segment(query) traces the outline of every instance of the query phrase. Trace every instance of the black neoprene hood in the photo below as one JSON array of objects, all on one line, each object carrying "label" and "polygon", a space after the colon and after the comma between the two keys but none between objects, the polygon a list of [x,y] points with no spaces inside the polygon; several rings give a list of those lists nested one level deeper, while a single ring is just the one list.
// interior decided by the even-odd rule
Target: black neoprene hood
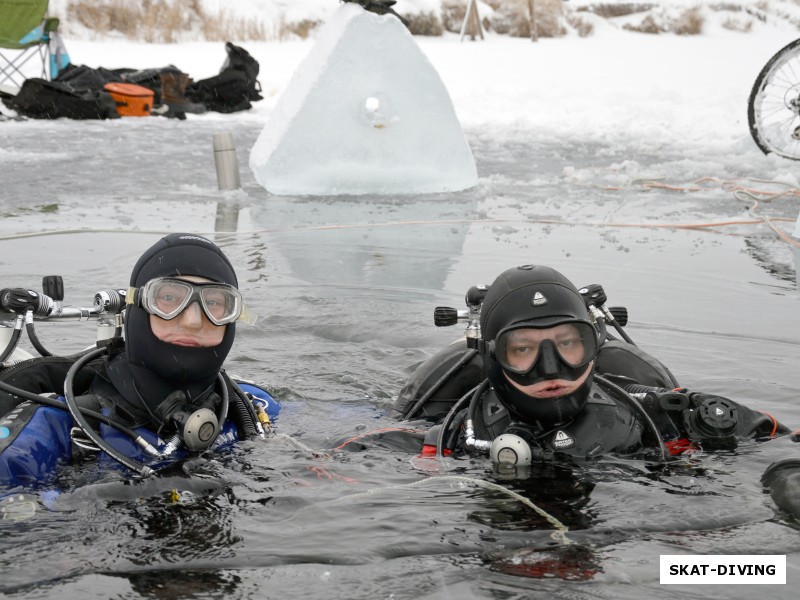
[{"label": "black neoprene hood", "polygon": [[[175,385],[196,384],[206,385],[214,380],[232,346],[235,334],[235,323],[228,324],[222,342],[216,346],[199,348],[181,347],[161,341],[152,333],[147,312],[137,304],[128,304],[125,319],[126,351],[132,365],[143,368],[158,376],[166,383]],[[238,286],[237,278],[231,263],[218,246],[206,238],[192,234],[176,233],[162,238],[142,255],[134,267],[130,279],[131,286],[140,287],[155,277],[195,276],[205,278],[215,282]]]},{"label": "black neoprene hood", "polygon": [[480,317],[482,336],[487,342],[494,339],[501,330],[517,325],[530,324],[537,327],[546,327],[570,319],[590,321],[588,310],[583,299],[574,285],[563,275],[551,267],[532,265],[523,265],[506,270],[500,274],[491,285],[483,301]]},{"label": "black neoprene hood", "polygon": [[[559,272],[548,266],[522,265],[507,270],[498,276],[489,289],[484,299],[481,310],[481,327],[483,339],[488,343],[495,339],[502,330],[517,327],[550,327],[566,321],[578,320],[591,322],[585,302],[575,286]],[[490,351],[486,356],[487,375],[500,402],[507,408],[514,419],[541,430],[561,425],[574,419],[583,409],[586,404],[593,380],[592,364],[582,370],[589,373],[585,381],[571,394],[553,398],[536,398],[529,396],[508,379],[521,376],[506,373]],[[562,377],[574,381],[577,374],[564,363]],[[539,362],[531,368],[535,378]]]},{"label": "black neoprene hood", "polygon": [[226,283],[238,288],[238,282],[233,266],[218,246],[206,238],[192,234],[176,233],[164,237],[145,252],[138,260],[132,271],[130,285],[138,288],[155,277],[174,276],[196,276],[203,277],[219,283]]}]

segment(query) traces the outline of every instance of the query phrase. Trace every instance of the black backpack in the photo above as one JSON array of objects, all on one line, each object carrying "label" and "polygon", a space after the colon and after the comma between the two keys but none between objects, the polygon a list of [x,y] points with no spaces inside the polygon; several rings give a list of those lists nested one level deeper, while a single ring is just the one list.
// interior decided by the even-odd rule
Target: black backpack
[{"label": "black backpack", "polygon": [[111,82],[123,82],[122,77],[114,71],[102,67],[96,68],[91,68],[84,65],[78,65],[70,64],[55,77],[52,81],[68,84],[72,89],[77,91],[90,90],[102,90],[105,84]]},{"label": "black backpack", "polygon": [[260,94],[261,88],[257,78],[259,71],[259,63],[245,50],[227,41],[226,46],[228,57],[219,74],[210,78],[191,83],[186,90],[186,96],[190,101],[203,104],[207,110],[223,113],[229,113],[251,109],[251,101],[257,101],[263,99]]},{"label": "black backpack", "polygon": [[24,81],[19,93],[12,97],[3,97],[3,104],[23,116],[36,119],[54,119],[62,117],[73,119],[98,119],[119,118],[115,102],[108,93],[97,90],[77,90],[67,83],[36,78],[31,78]]}]

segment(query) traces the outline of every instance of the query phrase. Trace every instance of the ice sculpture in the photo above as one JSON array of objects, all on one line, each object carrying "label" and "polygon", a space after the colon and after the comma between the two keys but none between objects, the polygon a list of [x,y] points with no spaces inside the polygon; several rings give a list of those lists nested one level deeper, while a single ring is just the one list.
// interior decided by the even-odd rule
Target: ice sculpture
[{"label": "ice sculpture", "polygon": [[477,174],[473,158],[447,91],[438,74],[399,19],[391,15],[379,16],[351,3],[341,5],[319,33],[316,43],[295,73],[251,151],[249,163],[257,181],[271,193],[284,195],[403,194],[436,193],[467,189],[477,184]]}]

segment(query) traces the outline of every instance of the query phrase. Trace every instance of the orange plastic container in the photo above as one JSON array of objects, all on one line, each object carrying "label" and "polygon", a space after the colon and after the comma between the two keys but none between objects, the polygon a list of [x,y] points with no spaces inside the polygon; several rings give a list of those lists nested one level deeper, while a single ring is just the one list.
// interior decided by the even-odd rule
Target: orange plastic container
[{"label": "orange plastic container", "polygon": [[154,98],[154,92],[148,88],[128,83],[106,83],[103,88],[113,97],[117,106],[117,110],[120,116],[150,116]]}]

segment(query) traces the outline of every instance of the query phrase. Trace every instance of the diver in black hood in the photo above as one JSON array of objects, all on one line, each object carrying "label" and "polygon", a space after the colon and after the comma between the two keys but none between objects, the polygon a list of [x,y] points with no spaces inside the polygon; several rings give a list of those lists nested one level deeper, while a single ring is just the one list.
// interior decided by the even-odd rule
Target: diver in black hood
[{"label": "diver in black hood", "polygon": [[768,439],[791,432],[769,415],[755,411],[726,398],[682,389],[666,367],[631,343],[612,339],[585,289],[580,291],[562,274],[547,266],[524,265],[505,270],[486,288],[479,304],[471,303],[479,317],[479,335],[467,336],[466,343],[471,349],[458,358],[464,347],[456,344],[428,362],[441,361],[441,366],[420,365],[400,394],[392,412],[400,419],[421,418],[442,423],[429,430],[424,440],[423,453],[488,452],[495,464],[525,468],[536,462],[579,461],[610,455],[666,461],[672,455],[695,449],[732,449],[742,439]]},{"label": "diver in black hood", "polygon": [[[280,405],[261,387],[232,380],[222,368],[234,341],[237,321],[247,317],[234,268],[217,244],[201,236],[176,232],[161,239],[140,257],[133,269],[125,298],[124,339],[116,338],[103,347],[77,357],[44,357],[26,361],[0,372],[0,382],[6,381],[0,395],[0,405],[14,417],[10,434],[0,441],[0,483],[20,484],[49,478],[58,461],[69,461],[101,450],[128,468],[145,476],[191,453],[266,433],[265,427],[277,414]],[[39,407],[36,395],[51,392],[64,398]],[[24,459],[33,453],[35,460]],[[40,451],[46,445],[51,452]]]},{"label": "diver in black hood", "polygon": [[162,239],[143,254],[134,267],[131,275],[125,314],[125,352],[110,361],[107,369],[108,379],[117,393],[113,394],[99,379],[100,393],[105,396],[116,396],[114,411],[135,423],[151,422],[161,426],[165,417],[163,404],[170,395],[180,391],[187,402],[198,403],[212,394],[215,382],[234,341],[236,322],[242,310],[242,299],[234,269],[227,258],[217,246],[205,238],[188,234],[172,234]]}]

